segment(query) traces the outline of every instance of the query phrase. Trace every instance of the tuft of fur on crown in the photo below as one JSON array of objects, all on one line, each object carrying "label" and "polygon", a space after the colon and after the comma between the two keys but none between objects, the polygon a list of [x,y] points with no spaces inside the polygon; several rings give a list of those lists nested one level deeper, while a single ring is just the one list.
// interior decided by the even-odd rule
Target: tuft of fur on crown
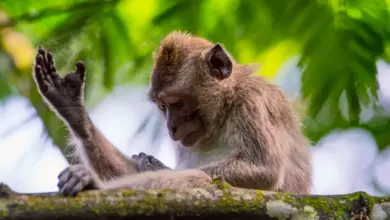
[{"label": "tuft of fur on crown", "polygon": [[175,31],[167,35],[162,41],[154,57],[155,63],[159,65],[170,66],[174,66],[178,64],[178,60],[183,54],[182,45],[185,38],[192,36],[188,34],[187,33]]},{"label": "tuft of fur on crown", "polygon": [[170,33],[162,40],[158,49],[154,55],[154,60],[156,65],[175,66],[178,66],[184,59],[188,58],[199,57],[202,51],[212,47],[213,43],[205,39],[200,37],[194,36],[186,32],[178,31],[174,31]]}]

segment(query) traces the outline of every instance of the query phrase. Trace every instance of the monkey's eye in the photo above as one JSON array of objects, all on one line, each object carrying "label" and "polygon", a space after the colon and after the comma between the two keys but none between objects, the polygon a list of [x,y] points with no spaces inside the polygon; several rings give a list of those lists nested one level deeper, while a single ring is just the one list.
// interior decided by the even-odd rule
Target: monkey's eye
[{"label": "monkey's eye", "polygon": [[166,106],[164,105],[158,105],[158,107],[160,110],[165,112],[166,110]]},{"label": "monkey's eye", "polygon": [[176,102],[171,104],[171,106],[177,109],[182,109],[180,108],[184,107],[184,102],[181,100],[180,100]]}]

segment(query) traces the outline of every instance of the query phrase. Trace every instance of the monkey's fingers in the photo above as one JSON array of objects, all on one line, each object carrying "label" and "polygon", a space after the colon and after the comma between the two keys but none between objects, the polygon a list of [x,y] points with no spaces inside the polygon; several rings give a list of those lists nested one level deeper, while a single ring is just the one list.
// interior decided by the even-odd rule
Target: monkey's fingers
[{"label": "monkey's fingers", "polygon": [[132,159],[133,159],[137,161],[141,158],[137,155],[135,153],[133,156],[132,154]]},{"label": "monkey's fingers", "polygon": [[74,73],[78,74],[81,80],[84,81],[85,73],[86,68],[84,63],[82,61],[78,61],[76,64],[76,72]]},{"label": "monkey's fingers", "polygon": [[70,174],[72,173],[67,170],[65,170],[66,172],[61,175],[61,173],[58,177],[59,181],[57,185],[58,188],[62,188],[68,181],[71,177],[72,175]]},{"label": "monkey's fingers", "polygon": [[49,88],[50,84],[49,83],[45,81],[41,66],[37,65],[36,65],[34,69],[35,77],[36,80],[39,88],[42,92],[46,92]]},{"label": "monkey's fingers", "polygon": [[48,64],[49,66],[53,66],[54,67],[55,66],[54,61],[54,60],[53,56],[51,52],[48,52],[47,54],[47,58]]},{"label": "monkey's fingers", "polygon": [[150,170],[150,167],[151,163],[150,165],[149,161],[147,157],[140,157],[137,161],[137,170],[140,172],[142,172]]},{"label": "monkey's fingers", "polygon": [[88,173],[82,165],[73,165],[75,166],[70,166],[66,168],[62,171],[61,171],[59,175],[58,174],[59,183],[56,185],[60,188],[65,185],[66,182],[72,177],[73,173],[80,173],[80,175],[84,175],[84,173]]},{"label": "monkey's fingers", "polygon": [[61,171],[58,175],[58,179],[62,177],[65,173],[67,173],[70,168],[70,166]]},{"label": "monkey's fingers", "polygon": [[47,53],[48,71],[50,75],[51,75],[52,79],[56,85],[57,86],[59,86],[61,81],[61,77],[57,72],[54,62],[54,60],[53,56],[51,52],[49,52]]},{"label": "monkey's fingers", "polygon": [[43,58],[42,54],[38,53],[36,57],[36,61],[35,65],[38,66],[38,65],[40,66],[42,70],[42,74],[45,74],[43,75],[47,74],[47,70],[45,66],[44,60],[44,56]]},{"label": "monkey's fingers", "polygon": [[50,86],[54,86],[54,82],[50,74],[46,74],[44,75],[44,79]]},{"label": "monkey's fingers", "polygon": [[68,173],[88,173],[87,168],[86,170],[85,166],[78,164],[80,165],[72,165],[66,168],[62,171],[59,173],[58,178],[60,178],[64,175]]},{"label": "monkey's fingers", "polygon": [[166,167],[165,166],[161,161],[150,155],[147,156],[147,157],[150,163],[156,166],[162,167]]},{"label": "monkey's fingers", "polygon": [[86,187],[92,184],[92,180],[89,175],[85,175],[87,176],[84,176],[80,179],[79,180],[73,187],[71,191],[71,196],[76,196],[77,194],[85,189],[86,189]]},{"label": "monkey's fingers", "polygon": [[53,68],[47,65],[45,59],[42,54],[42,53],[41,49],[40,51],[36,57],[36,61],[35,68],[37,68],[39,67],[41,71],[39,71],[40,73],[43,77],[42,78],[49,84],[53,86],[59,87],[61,83],[61,78],[55,71],[53,72],[52,70]]},{"label": "monkey's fingers", "polygon": [[71,193],[75,185],[79,182],[80,179],[81,178],[75,175],[72,175],[71,177],[61,189],[60,191],[63,195],[67,196],[72,194]]},{"label": "monkey's fingers", "polygon": [[50,66],[49,65],[47,59],[47,53],[45,49],[41,46],[40,45],[38,49],[38,53],[41,57],[42,56],[43,59],[42,60],[43,67],[47,69],[48,70]]},{"label": "monkey's fingers", "polygon": [[137,155],[140,157],[146,157],[147,155],[143,152],[142,152]]}]

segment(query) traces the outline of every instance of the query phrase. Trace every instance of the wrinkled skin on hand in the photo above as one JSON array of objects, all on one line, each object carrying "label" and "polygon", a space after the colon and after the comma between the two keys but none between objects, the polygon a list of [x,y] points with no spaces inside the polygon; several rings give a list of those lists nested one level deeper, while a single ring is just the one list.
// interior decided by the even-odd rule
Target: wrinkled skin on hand
[{"label": "wrinkled skin on hand", "polygon": [[69,73],[63,78],[58,74],[55,66],[53,56],[50,52],[46,52],[43,48],[40,47],[36,56],[36,61],[34,69],[35,71],[35,78],[40,92],[53,106],[57,110],[61,113],[63,108],[72,107],[83,106],[83,89],[85,74],[85,66],[83,62],[79,61],[76,64],[76,71]]},{"label": "wrinkled skin on hand", "polygon": [[162,162],[153,156],[152,155],[148,155],[142,152],[137,155],[136,154],[132,156],[133,159],[137,161],[137,170],[140,172],[150,171],[154,171],[164,169],[172,169],[170,168],[162,163]]},{"label": "wrinkled skin on hand", "polygon": [[58,114],[62,116],[65,120],[79,136],[86,137],[88,131],[82,126],[79,124],[88,121],[87,111],[84,105],[83,95],[85,72],[86,68],[83,62],[79,61],[76,64],[76,71],[68,73],[65,77],[61,77],[58,72],[57,72],[52,54],[39,47],[34,68],[34,77],[39,91],[49,106],[53,108]]},{"label": "wrinkled skin on hand", "polygon": [[57,185],[59,189],[59,192],[65,196],[75,196],[80,192],[86,190],[93,189],[97,189],[98,187],[96,186],[90,173],[84,165],[79,164],[77,165],[70,166],[63,170],[58,176],[59,181]]}]

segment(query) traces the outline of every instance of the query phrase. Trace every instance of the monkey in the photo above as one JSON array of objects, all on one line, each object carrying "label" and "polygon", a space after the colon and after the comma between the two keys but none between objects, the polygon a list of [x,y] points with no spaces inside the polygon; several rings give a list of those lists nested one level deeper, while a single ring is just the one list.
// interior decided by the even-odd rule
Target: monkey
[{"label": "monkey", "polygon": [[299,194],[308,194],[311,186],[311,169],[308,148],[310,144],[301,130],[301,124],[282,90],[275,85],[256,75],[251,65],[239,64],[221,44],[212,42],[204,38],[179,31],[175,31],[170,33],[163,39],[155,52],[148,97],[159,109],[165,120],[171,139],[176,143],[177,167],[171,169],[152,156],[141,153],[128,158],[120,153],[93,124],[89,118],[83,102],[83,89],[86,66],[79,60],[76,64],[76,71],[68,74],[62,79],[56,71],[52,55],[39,47],[33,75],[39,91],[46,103],[66,124],[76,145],[76,155],[82,158],[83,164],[69,167],[60,173],[58,186],[64,195],[75,195],[84,189],[122,189],[126,188],[137,189],[166,188],[173,189],[210,186],[213,178],[222,177],[230,185],[243,188],[277,191]]}]

